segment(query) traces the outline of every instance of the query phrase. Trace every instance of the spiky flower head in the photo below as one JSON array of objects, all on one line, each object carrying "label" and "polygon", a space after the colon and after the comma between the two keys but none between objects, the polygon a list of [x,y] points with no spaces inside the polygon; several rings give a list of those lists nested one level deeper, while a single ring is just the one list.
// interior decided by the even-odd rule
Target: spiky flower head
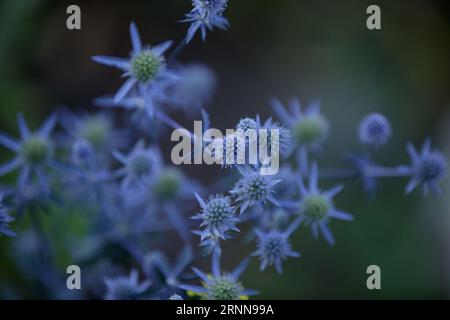
[{"label": "spiky flower head", "polygon": [[333,197],[341,191],[343,187],[339,185],[327,191],[323,192],[320,190],[318,185],[319,177],[318,167],[316,163],[313,163],[309,179],[309,185],[306,187],[303,182],[301,175],[298,176],[298,184],[301,200],[297,211],[304,222],[310,226],[314,236],[319,237],[319,231],[330,245],[334,245],[334,238],[328,226],[329,222],[331,218],[349,221],[354,218],[351,214],[341,211],[335,208],[333,200]]},{"label": "spiky flower head", "polygon": [[200,233],[201,241],[214,239],[226,239],[228,231],[239,231],[235,224],[240,221],[236,216],[235,208],[231,204],[231,199],[223,195],[219,194],[209,197],[206,201],[197,194],[195,195],[201,207],[201,212],[193,216],[192,219],[197,219],[202,220],[200,227],[203,229]]},{"label": "spiky flower head", "polygon": [[10,237],[15,236],[15,232],[14,232],[10,229],[9,224],[11,222],[15,219],[10,216],[9,216],[7,208],[3,206],[3,194],[0,193],[0,236],[3,235],[8,236]]},{"label": "spiky flower head", "polygon": [[359,124],[358,133],[359,140],[362,144],[376,148],[386,144],[391,136],[391,126],[386,117],[378,113],[372,113],[364,118]]},{"label": "spiky flower head", "polygon": [[199,30],[201,34],[202,40],[205,41],[207,32],[212,30],[215,28],[226,30],[229,25],[228,20],[223,15],[226,8],[228,0],[192,0],[193,7],[192,10],[185,15],[185,19],[181,21],[184,22],[191,23],[186,36],[186,41],[188,44]]},{"label": "spiky flower head", "polygon": [[136,25],[132,22],[130,25],[130,34],[133,50],[130,58],[128,59],[106,56],[96,56],[92,57],[93,61],[109,66],[116,67],[124,72],[124,76],[128,78],[122,86],[117,92],[114,98],[114,103],[120,103],[134,87],[137,89],[144,99],[144,104],[149,116],[152,118],[154,114],[154,105],[164,94],[167,84],[175,81],[178,77],[167,68],[165,62],[164,53],[168,50],[172,43],[170,40],[156,46],[143,46]]},{"label": "spiky flower head", "polygon": [[104,280],[107,288],[107,292],[105,296],[105,300],[135,300],[139,298],[150,286],[152,282],[148,279],[140,283],[138,279],[138,273],[136,270],[132,270],[129,276],[125,277],[109,278]]},{"label": "spiky flower head", "polygon": [[329,132],[329,124],[327,120],[320,112],[320,103],[316,101],[309,106],[306,110],[302,111],[298,99],[292,99],[289,104],[290,110],[290,114],[285,108],[278,99],[272,99],[271,103],[274,111],[277,115],[287,126],[291,130],[294,141],[298,144],[311,149],[315,149],[321,146],[328,136]]},{"label": "spiky flower head", "polygon": [[260,270],[263,271],[268,266],[274,265],[278,273],[282,274],[282,262],[289,257],[300,257],[299,253],[292,250],[289,237],[299,225],[302,219],[297,218],[297,220],[292,223],[286,231],[282,232],[276,230],[272,230],[268,232],[264,232],[256,229],[256,234],[258,238],[258,249],[252,254],[255,256],[259,256],[261,261]]},{"label": "spiky flower head", "polygon": [[436,193],[440,193],[441,192],[437,184],[446,174],[446,162],[444,156],[438,151],[431,150],[431,139],[426,139],[423,145],[421,152],[417,152],[413,145],[410,143],[407,144],[407,148],[411,161],[410,169],[411,175],[411,179],[406,188],[406,193],[411,193],[417,186],[422,185],[423,189],[423,194],[427,195],[430,189]]},{"label": "spiky flower head", "polygon": [[281,180],[274,179],[274,176],[262,175],[257,171],[247,168],[238,167],[241,177],[234,187],[230,192],[235,198],[240,205],[240,213],[243,213],[247,208],[252,207],[256,204],[261,205],[265,204],[267,201],[272,203],[277,206],[280,206],[274,197],[276,190],[276,186]]},{"label": "spiky flower head", "polygon": [[208,275],[196,268],[193,268],[194,272],[199,276],[202,281],[203,286],[185,285],[180,285],[181,288],[198,294],[203,298],[209,300],[237,300],[244,299],[248,296],[257,294],[256,291],[249,289],[245,289],[239,279],[240,275],[244,272],[248,265],[249,260],[247,258],[230,273],[221,271],[220,262],[220,253],[217,249],[212,256],[212,272],[211,276]]}]

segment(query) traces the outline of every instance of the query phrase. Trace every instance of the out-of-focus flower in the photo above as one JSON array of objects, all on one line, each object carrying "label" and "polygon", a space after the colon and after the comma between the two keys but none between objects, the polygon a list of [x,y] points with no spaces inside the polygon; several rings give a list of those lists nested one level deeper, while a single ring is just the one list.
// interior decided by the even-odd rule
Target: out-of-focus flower
[{"label": "out-of-focus flower", "polygon": [[3,194],[0,193],[0,235],[3,235],[11,237],[17,235],[10,229],[9,224],[10,222],[14,221],[14,217],[13,219],[8,213],[8,209],[4,207],[3,202]]},{"label": "out-of-focus flower", "polygon": [[47,167],[59,168],[57,164],[53,159],[53,144],[50,135],[56,124],[56,116],[52,115],[46,120],[39,130],[33,133],[29,129],[23,116],[19,113],[18,122],[20,133],[20,142],[3,134],[0,135],[0,145],[5,147],[16,153],[16,157],[12,160],[0,167],[0,177],[21,167],[20,174],[18,180],[18,187],[21,192],[32,183],[34,174],[37,178],[39,189],[46,193],[48,189],[48,180],[44,170]]},{"label": "out-of-focus flower", "polygon": [[370,146],[377,148],[387,143],[391,135],[391,128],[390,124],[386,118],[382,115],[378,113],[372,113],[364,118],[359,124],[358,133],[358,137],[360,142],[365,145]]},{"label": "out-of-focus flower", "polygon": [[125,277],[109,278],[104,280],[107,288],[107,291],[105,297],[106,300],[136,300],[143,294],[147,291],[151,284],[151,281],[147,279],[139,284],[138,273],[136,270],[132,270],[129,276]]},{"label": "out-of-focus flower", "polygon": [[411,193],[417,186],[422,185],[424,195],[427,195],[430,189],[436,193],[440,193],[440,190],[437,184],[438,181],[443,178],[446,173],[446,163],[445,159],[441,153],[433,150],[431,150],[431,139],[426,139],[423,145],[421,152],[417,152],[412,143],[407,143],[407,148],[411,161],[410,169],[411,173],[411,179],[406,188],[406,193]]}]

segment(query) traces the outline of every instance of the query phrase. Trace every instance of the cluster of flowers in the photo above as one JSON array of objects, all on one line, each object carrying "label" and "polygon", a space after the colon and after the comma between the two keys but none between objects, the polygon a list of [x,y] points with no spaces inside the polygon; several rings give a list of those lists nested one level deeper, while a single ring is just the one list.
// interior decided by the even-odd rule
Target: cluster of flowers
[{"label": "cluster of flowers", "polygon": [[[242,299],[257,292],[245,288],[238,279],[250,261],[245,260],[230,273],[221,269],[222,242],[238,235],[240,224],[248,224],[246,239],[254,240],[256,248],[251,255],[259,258],[261,271],[272,266],[280,274],[284,260],[301,256],[291,247],[290,236],[302,226],[309,228],[315,238],[322,237],[332,246],[335,241],[330,225],[333,219],[350,221],[354,216],[336,207],[334,197],[344,188],[340,184],[328,190],[321,189],[320,180],[325,179],[360,178],[368,192],[375,193],[379,177],[408,177],[410,181],[405,188],[408,194],[421,185],[425,194],[430,190],[439,192],[438,181],[445,175],[446,165],[443,155],[431,149],[428,139],[419,152],[410,144],[406,145],[412,163],[393,167],[383,167],[373,160],[373,153],[387,143],[391,135],[391,125],[382,114],[370,114],[359,124],[358,139],[367,151],[362,155],[348,156],[349,167],[341,170],[319,169],[316,158],[329,134],[330,124],[321,112],[319,103],[315,102],[302,109],[297,99],[292,99],[286,108],[277,98],[271,101],[272,108],[281,123],[269,119],[262,123],[258,116],[239,119],[236,128],[244,130],[264,128],[279,130],[279,149],[284,162],[277,176],[264,176],[259,173],[258,166],[234,165],[227,169],[238,176],[229,192],[205,196],[206,190],[201,184],[188,178],[180,169],[165,162],[157,144],[164,128],[182,128],[167,114],[171,107],[185,111],[188,116],[202,115],[205,125],[209,127],[208,115],[202,108],[210,101],[216,86],[215,75],[204,65],[180,66],[164,58],[171,45],[170,41],[154,46],[143,46],[136,26],[132,22],[130,29],[132,48],[131,56],[126,59],[107,56],[94,56],[93,61],[122,70],[126,81],[115,95],[98,98],[94,103],[101,107],[125,109],[130,120],[126,130],[114,130],[111,116],[104,113],[75,115],[65,109],[52,116],[36,131],[30,131],[22,115],[18,116],[20,140],[1,134],[0,144],[15,153],[15,158],[0,167],[0,177],[19,169],[17,185],[1,189],[6,201],[0,196],[0,235],[15,236],[9,225],[13,220],[7,211],[33,214],[36,224],[40,212],[35,208],[64,207],[64,203],[81,207],[94,207],[98,214],[90,216],[90,230],[83,253],[77,256],[78,261],[98,260],[107,244],[118,246],[131,258],[134,267],[129,275],[105,278],[106,299],[181,299],[194,296],[205,299]],[[215,27],[225,29],[229,23],[223,15],[227,0],[193,0],[193,9],[185,17],[191,25],[184,43],[188,42],[199,32],[204,40],[208,31]],[[174,264],[160,251],[145,252],[155,237],[172,229],[176,230],[184,246]],[[191,267],[199,256],[212,257],[211,273],[206,273]],[[41,272],[43,267],[49,268],[51,257],[42,254],[35,272]],[[200,255],[192,247],[192,233],[199,235]],[[42,236],[42,251],[50,251],[48,241]],[[196,208],[199,212],[188,219],[188,215]],[[65,130],[55,135],[56,125]],[[199,280],[203,286],[196,286],[190,282]],[[46,283],[58,281],[49,276]]]}]

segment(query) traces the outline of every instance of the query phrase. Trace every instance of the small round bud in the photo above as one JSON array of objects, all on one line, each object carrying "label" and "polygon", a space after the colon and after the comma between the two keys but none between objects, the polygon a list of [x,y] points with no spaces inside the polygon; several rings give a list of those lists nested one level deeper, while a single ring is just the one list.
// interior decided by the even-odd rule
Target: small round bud
[{"label": "small round bud", "polygon": [[234,217],[235,212],[231,204],[231,200],[227,197],[219,195],[210,198],[207,203],[205,208],[203,208],[203,217],[205,222],[209,227],[216,228],[220,228],[223,224],[228,223],[230,218]]},{"label": "small round bud", "polygon": [[377,147],[381,146],[387,143],[391,135],[391,127],[387,119],[382,115],[377,113],[373,113],[364,118],[361,122],[359,126],[359,139],[362,144],[370,146]]},{"label": "small round bud", "polygon": [[131,73],[139,82],[144,83],[154,79],[162,67],[163,63],[160,57],[150,50],[144,50],[132,58],[131,63]]}]

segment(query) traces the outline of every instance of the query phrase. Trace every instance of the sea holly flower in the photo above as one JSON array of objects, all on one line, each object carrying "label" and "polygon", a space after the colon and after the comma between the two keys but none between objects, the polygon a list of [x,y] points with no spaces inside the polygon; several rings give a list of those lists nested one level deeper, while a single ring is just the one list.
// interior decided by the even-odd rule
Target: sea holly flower
[{"label": "sea holly flower", "polygon": [[189,13],[185,15],[185,19],[181,21],[191,23],[186,36],[186,43],[190,42],[198,31],[200,31],[202,40],[205,42],[207,31],[211,31],[215,28],[226,30],[229,25],[228,19],[222,16],[226,8],[228,0],[192,0],[193,8]]},{"label": "sea holly flower", "polygon": [[187,274],[186,270],[193,261],[194,259],[194,254],[192,248],[189,246],[185,246],[178,255],[175,263],[171,264],[168,260],[165,254],[159,251],[149,253],[144,258],[143,266],[146,273],[152,277],[152,279],[160,279],[159,283],[161,287],[158,291],[162,294],[166,292],[174,293],[179,291],[179,286],[183,280],[186,280],[190,278],[191,273]]},{"label": "sea holly flower", "polygon": [[198,294],[206,300],[235,300],[246,299],[246,297],[257,294],[256,290],[249,289],[245,289],[239,279],[240,275],[244,272],[248,265],[249,261],[247,258],[230,273],[225,272],[221,270],[220,261],[220,253],[217,249],[212,256],[212,274],[208,275],[196,268],[192,269],[201,279],[203,286],[185,285],[187,284],[180,285],[180,288]]},{"label": "sea holly flower", "polygon": [[289,104],[290,114],[285,108],[278,99],[273,98],[271,102],[272,108],[279,118],[285,123],[292,133],[293,139],[298,145],[314,150],[321,146],[328,136],[329,130],[329,122],[324,118],[320,112],[320,103],[316,101],[309,106],[305,111],[301,109],[299,101],[296,99],[292,99]]},{"label": "sea holly flower", "polygon": [[260,267],[260,271],[262,271],[268,266],[274,265],[278,273],[282,274],[282,262],[289,257],[300,257],[300,253],[292,250],[289,238],[292,233],[297,229],[301,222],[301,218],[298,218],[283,232],[276,230],[272,230],[268,232],[264,232],[257,229],[255,232],[258,238],[258,249],[251,255],[255,256],[259,256],[261,261]]},{"label": "sea holly flower", "polygon": [[358,133],[358,137],[360,142],[365,145],[377,148],[387,143],[387,142],[391,136],[391,128],[390,124],[386,118],[382,115],[378,113],[372,113],[364,118],[359,124]]},{"label": "sea holly flower", "polygon": [[297,209],[304,222],[309,225],[314,236],[317,238],[320,232],[330,245],[334,245],[334,237],[329,228],[329,222],[331,218],[348,221],[353,220],[353,215],[335,208],[333,200],[333,197],[343,189],[343,187],[339,185],[325,192],[320,191],[318,184],[319,176],[318,168],[316,162],[312,166],[309,178],[309,184],[306,188],[300,176],[298,180],[298,185],[301,197],[300,208]]},{"label": "sea holly flower", "polygon": [[210,102],[214,94],[217,84],[217,77],[210,68],[205,65],[197,63],[180,67],[177,71],[179,78],[174,84],[172,89],[169,91],[170,100],[174,105],[181,108],[188,116],[193,116]]},{"label": "sea holly flower", "polygon": [[267,202],[269,202],[277,206],[280,206],[274,197],[276,186],[281,180],[276,179],[272,176],[266,175],[261,175],[258,171],[248,168],[237,167],[241,175],[240,180],[236,183],[234,187],[230,192],[240,206],[240,211],[241,215],[246,209],[257,205],[261,206]]},{"label": "sea holly flower", "polygon": [[0,177],[19,168],[21,168],[18,180],[18,187],[22,192],[28,186],[33,179],[33,174],[37,177],[39,188],[46,192],[48,188],[48,183],[44,168],[48,167],[59,168],[58,164],[53,159],[53,144],[50,138],[50,135],[56,124],[56,117],[53,115],[46,120],[39,130],[33,133],[29,129],[23,116],[19,113],[18,122],[20,134],[20,140],[16,140],[0,133],[0,145],[7,148],[16,153],[16,157],[12,160],[0,167]]},{"label": "sea holly flower", "polygon": [[105,300],[136,300],[146,292],[151,285],[151,281],[147,279],[139,284],[138,273],[136,270],[132,270],[129,276],[127,277],[108,278],[104,280],[107,288],[107,292],[105,296]]},{"label": "sea holly flower", "polygon": [[427,195],[430,189],[436,193],[440,193],[441,192],[437,184],[446,174],[446,162],[442,154],[437,151],[431,150],[431,139],[426,139],[420,152],[416,151],[412,143],[407,143],[407,150],[411,160],[411,164],[409,168],[411,173],[411,179],[406,188],[406,192],[407,194],[411,193],[414,189],[420,185],[422,185],[424,195]]},{"label": "sea holly flower", "polygon": [[114,103],[119,103],[133,88],[137,87],[140,95],[144,98],[145,104],[145,108],[151,119],[154,114],[155,99],[161,96],[165,96],[163,90],[168,83],[177,79],[177,76],[168,69],[165,62],[164,53],[168,50],[172,43],[171,41],[167,41],[159,45],[152,47],[143,47],[141,41],[136,24],[130,23],[130,33],[132,45],[132,52],[130,58],[126,59],[107,56],[96,56],[92,57],[93,61],[109,66],[116,67],[124,72],[123,76],[128,78],[116,94],[114,98]]},{"label": "sea holly flower", "polygon": [[218,194],[214,196],[210,196],[206,201],[203,199],[196,193],[195,195],[201,207],[201,212],[193,216],[192,219],[202,220],[200,227],[205,229],[197,233],[200,235],[202,243],[205,244],[205,240],[213,241],[217,241],[220,239],[227,239],[228,235],[227,234],[228,231],[239,231],[235,224],[239,222],[239,220],[236,216],[235,208],[231,204],[231,198]]},{"label": "sea holly flower", "polygon": [[124,178],[121,185],[123,190],[132,186],[141,185],[144,180],[149,178],[153,174],[162,166],[161,157],[158,150],[154,148],[145,148],[144,141],[139,140],[128,155],[126,155],[116,150],[113,153],[114,156],[124,167],[118,170],[117,175]]},{"label": "sea holly flower", "polygon": [[0,193],[0,236],[2,235],[12,237],[16,235],[10,228],[9,225],[10,222],[14,221],[14,217],[13,219],[8,213],[8,211],[6,207],[4,207],[3,202],[3,194]]}]

